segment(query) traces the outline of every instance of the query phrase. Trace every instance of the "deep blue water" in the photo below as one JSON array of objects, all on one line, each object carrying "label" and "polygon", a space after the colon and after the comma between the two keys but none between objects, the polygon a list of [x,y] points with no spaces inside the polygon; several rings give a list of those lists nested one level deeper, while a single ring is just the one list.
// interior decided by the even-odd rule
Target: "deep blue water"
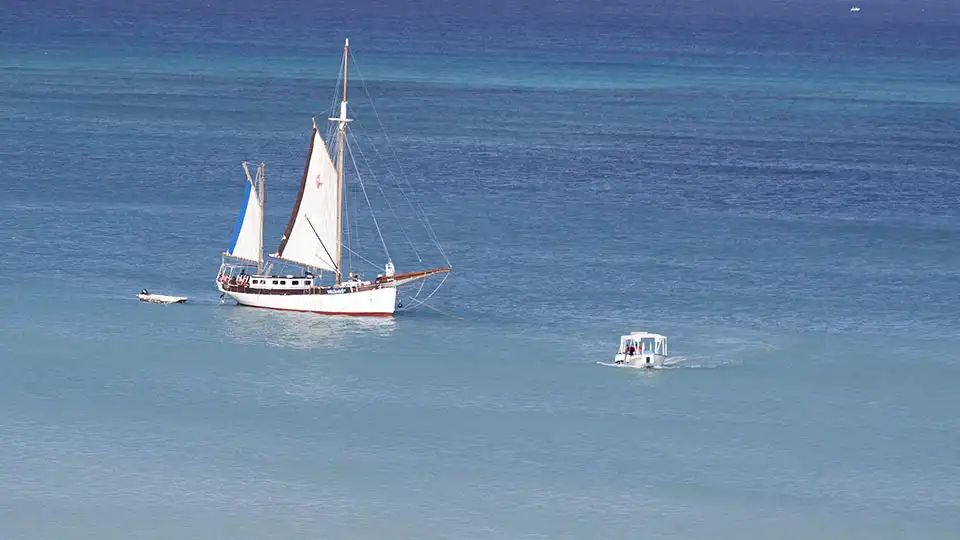
[{"label": "deep blue water", "polygon": [[[51,2],[11,2],[0,20],[0,244],[6,268],[0,282],[0,538],[924,538],[960,536],[960,462],[956,446],[960,339],[960,26],[955,2],[870,0],[854,15],[846,2],[654,1],[530,3],[362,2],[343,7],[242,1],[195,7],[101,1],[65,8]],[[219,304],[213,281],[241,204],[243,159],[267,163],[267,250],[275,249],[300,182],[311,117],[329,106],[343,37],[350,37],[356,60],[351,106],[365,128],[377,125],[366,91],[455,271],[426,307],[379,322],[266,312]],[[392,179],[381,175],[374,206],[399,270],[444,263]],[[607,368],[620,334],[640,328],[669,335],[675,368],[651,373]],[[134,296],[142,288],[191,297],[184,306],[142,306]],[[382,258],[371,228],[361,223],[359,245],[376,260]]]}]

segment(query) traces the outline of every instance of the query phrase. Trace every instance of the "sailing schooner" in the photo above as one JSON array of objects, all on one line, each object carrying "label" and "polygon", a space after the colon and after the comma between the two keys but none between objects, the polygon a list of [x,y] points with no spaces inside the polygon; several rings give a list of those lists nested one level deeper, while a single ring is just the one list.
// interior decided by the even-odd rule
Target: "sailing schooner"
[{"label": "sailing schooner", "polygon": [[[363,281],[358,274],[343,275],[343,248],[365,261],[370,261],[343,244],[344,210],[344,153],[353,151],[347,141],[348,123],[353,120],[347,116],[347,69],[350,56],[348,39],[345,43],[341,75],[343,83],[338,116],[329,118],[335,125],[335,161],[331,156],[314,120],[307,157],[299,192],[278,249],[270,258],[282,264],[290,264],[303,268],[299,275],[272,273],[273,262],[265,263],[263,255],[264,189],[264,164],[260,163],[254,177],[243,161],[247,182],[245,203],[239,216],[230,249],[222,253],[222,260],[216,281],[218,290],[245,306],[336,315],[391,316],[396,311],[398,287],[451,271],[451,266],[423,270],[397,274],[388,252],[383,274],[372,280]],[[332,274],[334,283],[322,284],[323,272]],[[386,244],[377,224],[377,231],[386,252]],[[351,153],[351,161],[357,166]]]}]

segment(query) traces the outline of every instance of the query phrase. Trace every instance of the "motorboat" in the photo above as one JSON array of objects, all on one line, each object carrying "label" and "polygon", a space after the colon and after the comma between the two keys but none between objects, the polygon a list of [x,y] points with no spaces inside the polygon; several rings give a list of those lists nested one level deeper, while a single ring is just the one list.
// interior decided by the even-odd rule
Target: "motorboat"
[{"label": "motorboat", "polygon": [[614,364],[648,368],[661,368],[668,357],[668,341],[666,336],[647,332],[639,331],[621,336],[619,346],[614,358]]}]

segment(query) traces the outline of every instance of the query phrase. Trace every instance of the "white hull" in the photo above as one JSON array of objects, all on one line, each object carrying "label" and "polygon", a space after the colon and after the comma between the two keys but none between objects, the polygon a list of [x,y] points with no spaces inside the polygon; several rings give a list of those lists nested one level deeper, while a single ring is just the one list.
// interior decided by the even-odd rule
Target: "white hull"
[{"label": "white hull", "polygon": [[638,367],[653,368],[662,368],[667,356],[654,354],[643,354],[627,355],[620,353],[622,354],[616,354],[614,360],[616,364]]},{"label": "white hull", "polygon": [[154,294],[138,294],[137,297],[140,301],[149,303],[164,304],[186,303],[187,299],[186,297],[179,297]]},{"label": "white hull", "polygon": [[374,316],[390,316],[394,314],[396,306],[397,289],[392,287],[375,289],[357,292],[347,292],[340,294],[263,294],[226,291],[218,284],[219,290],[237,301],[240,305],[277,310],[308,312],[331,315]]}]

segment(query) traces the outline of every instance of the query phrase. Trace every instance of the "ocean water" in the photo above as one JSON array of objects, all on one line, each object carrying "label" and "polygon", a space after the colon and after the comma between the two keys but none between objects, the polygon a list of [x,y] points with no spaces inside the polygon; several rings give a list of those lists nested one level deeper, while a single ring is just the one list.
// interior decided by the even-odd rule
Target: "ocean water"
[{"label": "ocean water", "polygon": [[[957,538],[960,534],[960,454],[957,447],[960,368],[960,12],[954,2],[871,0],[855,15],[844,2],[682,1],[520,3],[362,2],[336,7],[289,2],[189,5],[99,0],[67,8],[52,2],[9,1],[0,22],[0,245],[6,268],[0,284],[0,539],[771,538]],[[399,192],[400,177],[368,176],[374,207],[398,271],[446,263],[410,209],[421,205],[455,271],[428,304],[382,321],[260,311],[220,303],[213,281],[244,193],[241,160],[266,162],[266,249],[275,249],[300,182],[311,117],[328,109],[344,36],[350,38],[356,60],[350,105],[365,128],[382,121],[388,134],[367,141],[396,153],[417,202]],[[647,371],[606,367],[621,333],[642,328],[670,336],[671,369]],[[384,258],[361,204],[354,215],[353,244],[378,263]],[[186,305],[153,306],[134,299],[141,288],[191,297]]]}]

